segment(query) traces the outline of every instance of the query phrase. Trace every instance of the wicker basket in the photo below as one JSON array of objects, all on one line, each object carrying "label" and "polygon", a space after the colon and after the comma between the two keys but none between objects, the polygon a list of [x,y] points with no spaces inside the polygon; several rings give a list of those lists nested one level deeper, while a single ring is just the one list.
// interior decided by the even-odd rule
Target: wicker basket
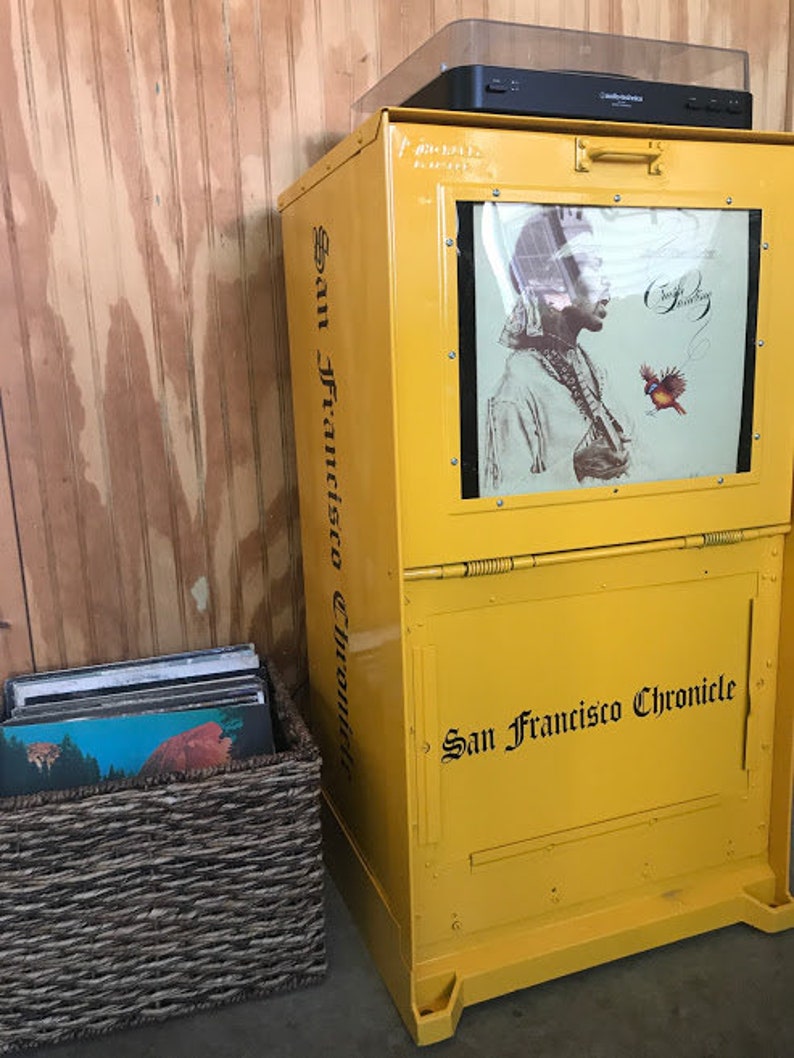
[{"label": "wicker basket", "polygon": [[218,768],[148,780],[132,780],[4,800],[0,805],[0,947],[4,985],[0,992],[0,1053],[134,1025],[320,981],[325,971],[319,795],[319,755],[301,719],[271,667],[267,667],[279,752]]}]

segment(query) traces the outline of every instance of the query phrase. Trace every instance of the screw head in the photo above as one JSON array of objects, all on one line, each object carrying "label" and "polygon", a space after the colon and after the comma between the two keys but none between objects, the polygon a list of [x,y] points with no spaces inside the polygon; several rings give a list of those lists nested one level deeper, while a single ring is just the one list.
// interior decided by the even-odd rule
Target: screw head
[{"label": "screw head", "polygon": [[458,464],[458,460],[456,457],[452,457],[450,461],[452,466],[457,466]]},{"label": "screw head", "polygon": [[724,483],[724,479],[723,477],[719,477],[717,480],[717,483],[720,484],[720,485]]},{"label": "screw head", "polygon": [[762,249],[767,250],[769,249],[769,244],[768,242],[764,242],[762,245]]},{"label": "screw head", "polygon": [[753,435],[754,440],[758,441],[759,439],[760,441],[761,436],[760,432],[755,432]]},{"label": "screw head", "polygon": [[619,202],[622,200],[622,196],[619,194],[615,194],[614,196],[614,200],[615,202]]},{"label": "screw head", "polygon": [[500,189],[499,188],[496,188],[492,189],[492,196],[495,197],[499,197],[501,193]]},{"label": "screw head", "polygon": [[762,339],[757,341],[757,345],[759,348],[764,347],[765,343],[766,342]]},{"label": "screw head", "polygon": [[727,196],[729,197],[726,197],[726,204],[730,205],[731,203],[732,205],[733,200],[731,196]]},{"label": "screw head", "polygon": [[454,351],[449,351],[448,353],[448,357],[451,361],[452,360],[456,359],[456,352]]},{"label": "screw head", "polygon": [[504,503],[503,499],[497,499],[496,503],[497,507],[502,507]]},{"label": "screw head", "polygon": [[445,242],[446,246],[450,247],[454,245],[454,240],[450,237],[446,237]]}]

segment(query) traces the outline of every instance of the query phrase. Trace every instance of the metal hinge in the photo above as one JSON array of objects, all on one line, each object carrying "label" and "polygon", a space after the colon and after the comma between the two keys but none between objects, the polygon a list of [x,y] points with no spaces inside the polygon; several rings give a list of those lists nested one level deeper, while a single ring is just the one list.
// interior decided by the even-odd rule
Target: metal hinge
[{"label": "metal hinge", "polygon": [[563,551],[495,557],[404,569],[404,580],[409,581],[441,579],[456,579],[503,574],[515,571],[603,558],[730,545],[788,533],[791,527],[787,524],[759,528],[716,531],[666,539]]}]

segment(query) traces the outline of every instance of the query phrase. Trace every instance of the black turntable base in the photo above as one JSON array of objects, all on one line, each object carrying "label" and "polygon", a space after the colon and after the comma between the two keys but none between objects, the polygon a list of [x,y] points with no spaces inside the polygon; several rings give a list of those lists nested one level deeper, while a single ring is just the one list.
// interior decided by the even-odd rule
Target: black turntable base
[{"label": "black turntable base", "polygon": [[749,92],[643,80],[606,74],[550,70],[533,70],[474,64],[457,66],[445,70],[402,104],[407,106],[458,111],[478,111],[503,114],[577,118],[657,124],[744,129],[752,129],[752,96]]}]

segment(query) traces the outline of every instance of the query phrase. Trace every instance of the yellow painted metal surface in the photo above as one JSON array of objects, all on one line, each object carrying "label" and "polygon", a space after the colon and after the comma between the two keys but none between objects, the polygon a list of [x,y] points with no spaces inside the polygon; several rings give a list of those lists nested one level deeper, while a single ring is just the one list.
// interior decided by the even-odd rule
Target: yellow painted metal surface
[{"label": "yellow painted metal surface", "polygon": [[[772,931],[794,925],[794,907],[787,886],[792,767],[788,600],[780,650],[781,593],[789,600],[792,426],[786,403],[791,384],[788,276],[794,273],[794,233],[784,202],[794,165],[786,136],[675,130],[483,119],[397,111],[376,116],[282,197],[310,662],[312,719],[323,753],[329,859],[407,1025],[420,1044],[449,1036],[466,1004],[738,920]],[[763,211],[761,255],[751,462],[748,472],[564,492],[461,499],[459,390],[456,200],[491,201],[495,189],[501,201],[649,204]]]},{"label": "yellow painted metal surface", "polygon": [[[665,161],[661,176],[649,175],[648,167],[611,155],[584,173],[576,171],[577,135],[516,130],[398,124],[389,128],[393,156],[396,359],[399,365],[397,394],[404,509],[421,510],[421,516],[403,521],[403,544],[408,567],[441,561],[451,562],[537,551],[564,551],[607,543],[664,538],[681,534],[781,523],[788,519],[792,418],[773,414],[764,395],[789,385],[790,365],[784,352],[790,339],[790,319],[770,312],[772,303],[785,304],[788,278],[794,271],[794,248],[786,234],[785,183],[790,152],[787,146],[664,140]],[[493,497],[461,501],[457,459],[460,455],[458,372],[447,351],[457,349],[456,247],[443,239],[456,233],[455,202],[460,199],[491,201],[495,189],[501,202],[558,202],[589,204],[609,206],[619,194],[621,207],[662,205],[683,208],[727,208],[763,210],[763,238],[769,247],[762,256],[758,331],[764,343],[757,374],[759,397],[752,429],[758,434],[751,473],[725,476],[718,493],[702,479],[620,487],[620,482],[549,498],[548,494],[504,497],[498,508]],[[610,145],[632,146],[632,138],[604,137]],[[585,517],[571,516],[570,503],[587,512]],[[600,138],[588,136],[591,147]]]},{"label": "yellow painted metal surface", "polygon": [[554,914],[635,886],[764,854],[768,791],[757,787],[761,744],[771,747],[775,680],[767,677],[763,647],[774,643],[779,592],[782,537],[767,541],[704,552],[640,555],[446,583],[416,583],[408,591],[408,631],[415,665],[420,652],[434,650],[436,738],[429,740],[429,779],[417,788],[442,821],[418,884],[420,915],[416,941],[428,957],[438,956],[451,940],[466,944],[472,935]]}]

